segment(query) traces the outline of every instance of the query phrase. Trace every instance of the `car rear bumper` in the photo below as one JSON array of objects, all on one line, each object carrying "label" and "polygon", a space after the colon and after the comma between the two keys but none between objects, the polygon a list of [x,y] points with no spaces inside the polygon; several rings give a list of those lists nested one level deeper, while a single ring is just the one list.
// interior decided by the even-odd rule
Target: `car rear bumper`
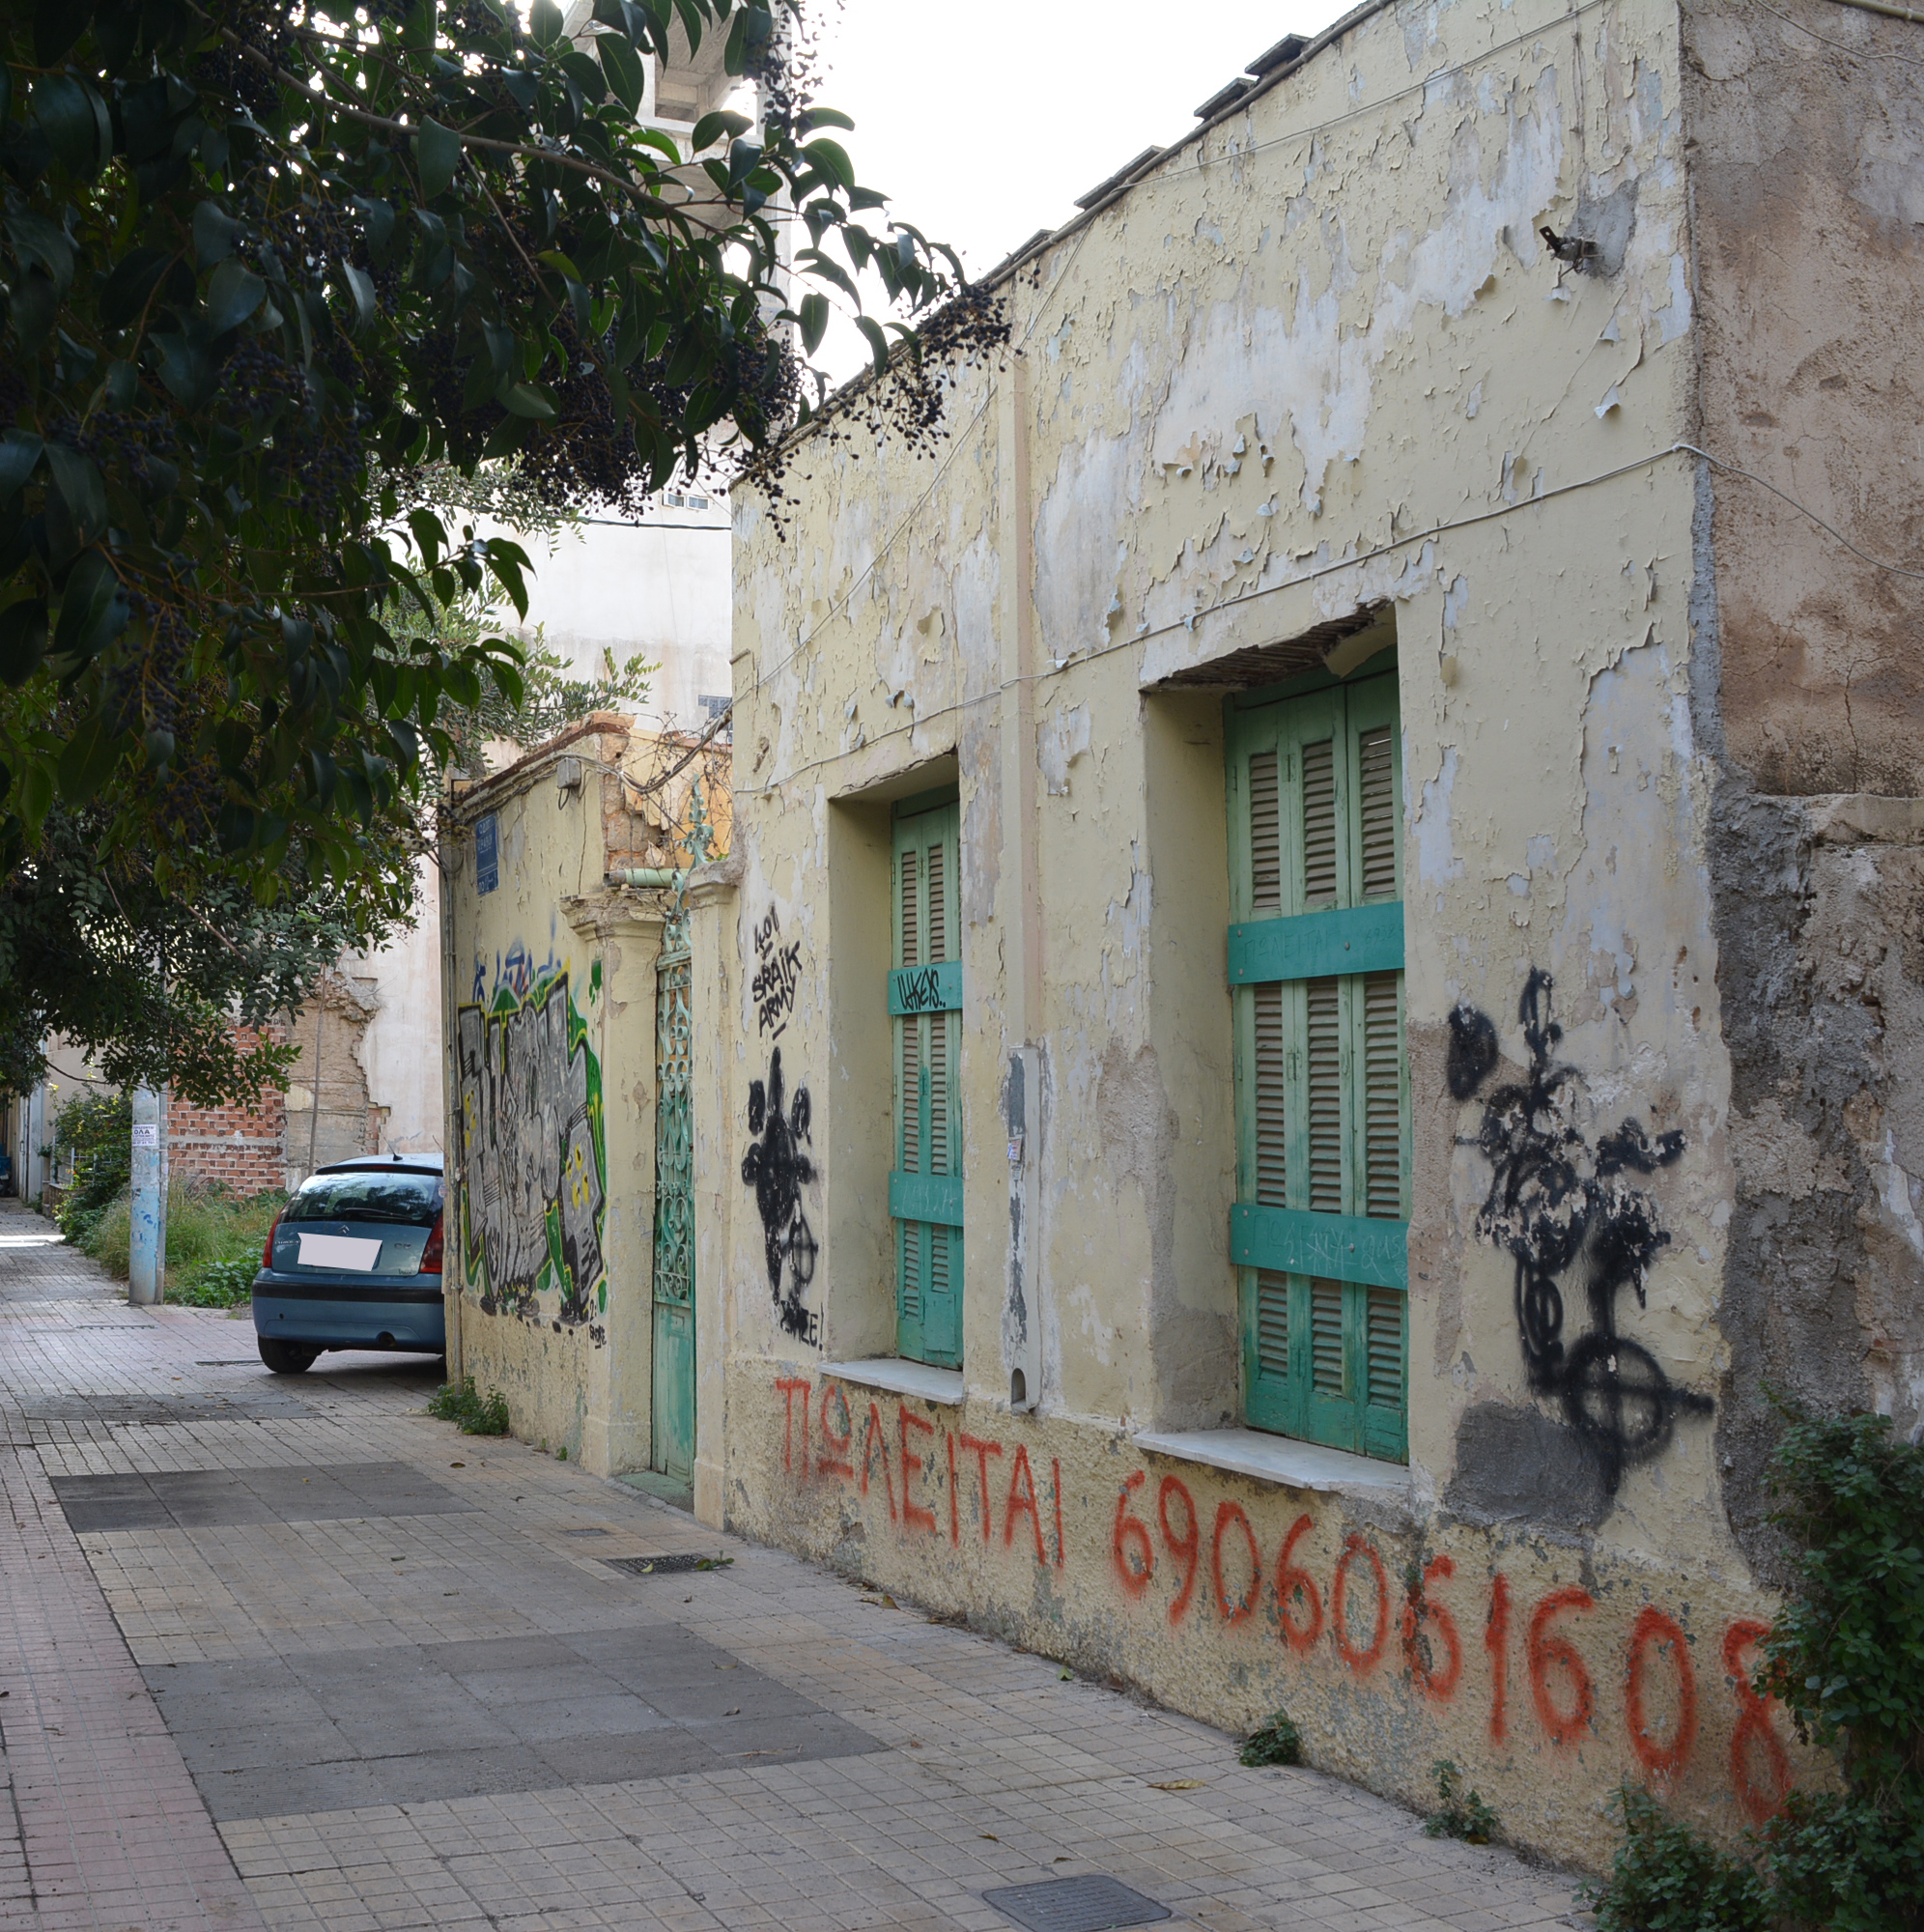
[{"label": "car rear bumper", "polygon": [[442,1353],[445,1349],[444,1312],[438,1277],[412,1277],[406,1286],[390,1283],[293,1281],[263,1276],[255,1284],[252,1300],[254,1324],[259,1336],[324,1350],[365,1349]]}]

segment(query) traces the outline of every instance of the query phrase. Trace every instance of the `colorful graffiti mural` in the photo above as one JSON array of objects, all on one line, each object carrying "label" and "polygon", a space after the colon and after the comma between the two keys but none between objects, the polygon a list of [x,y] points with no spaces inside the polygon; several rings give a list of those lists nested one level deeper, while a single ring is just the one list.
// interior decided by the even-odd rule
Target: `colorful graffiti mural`
[{"label": "colorful graffiti mural", "polygon": [[516,948],[515,971],[498,976],[493,1002],[460,1007],[456,1026],[459,1092],[456,1151],[465,1265],[486,1310],[535,1317],[544,1292],[560,1292],[556,1320],[569,1326],[593,1321],[607,1307],[603,1238],[606,1171],[601,1068],[572,998],[566,967],[528,972],[523,949]]},{"label": "colorful graffiti mural", "polygon": [[1099,1494],[1016,1433],[978,1435],[949,1424],[948,1414],[824,1378],[778,1374],[780,1474],[799,1502],[830,1490],[867,1519],[867,1561],[884,1548],[1008,1565],[1007,1602],[1033,1601],[1036,1577],[1048,1577],[1052,1603],[1089,1577],[1106,1602],[1077,1607],[1145,1621],[1146,1631],[1233,1634],[1288,1670],[1316,1672],[1328,1683],[1363,1686],[1468,1721],[1499,1759],[1539,1747],[1554,1757],[1597,1750],[1666,1788],[1687,1776],[1729,1791],[1742,1819],[1761,1824],[1782,1806],[1794,1779],[1782,1714],[1751,1682],[1765,1623],[1640,1602],[1632,1615],[1587,1568],[1579,1580],[1546,1579],[1522,1548],[1484,1538],[1445,1550],[1348,1521],[1340,1510],[1278,1491],[1273,1522],[1259,1500],[1220,1492],[1206,1470],[1168,1471],[1126,1462]]}]

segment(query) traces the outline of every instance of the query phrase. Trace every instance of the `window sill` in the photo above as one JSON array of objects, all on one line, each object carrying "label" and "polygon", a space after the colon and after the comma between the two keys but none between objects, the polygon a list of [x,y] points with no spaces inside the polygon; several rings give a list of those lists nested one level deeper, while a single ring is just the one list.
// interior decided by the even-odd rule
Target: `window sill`
[{"label": "window sill", "polygon": [[914,1396],[938,1405],[962,1406],[965,1397],[964,1377],[959,1371],[949,1371],[900,1358],[871,1358],[862,1360],[825,1363],[822,1372],[861,1385]]},{"label": "window sill", "polygon": [[1137,1447],[1176,1460],[1197,1463],[1288,1488],[1323,1492],[1371,1492],[1401,1500],[1409,1496],[1410,1477],[1407,1467],[1312,1443],[1250,1430],[1231,1429],[1201,1432],[1144,1432],[1133,1436]]}]

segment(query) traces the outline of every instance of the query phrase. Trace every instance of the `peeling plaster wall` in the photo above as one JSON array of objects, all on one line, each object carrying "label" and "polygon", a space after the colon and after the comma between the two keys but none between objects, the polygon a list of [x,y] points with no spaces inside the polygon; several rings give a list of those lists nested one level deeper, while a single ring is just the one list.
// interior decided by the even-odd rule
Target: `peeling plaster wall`
[{"label": "peeling plaster wall", "polygon": [[[608,1474],[649,1466],[651,1448],[652,1235],[655,1181],[654,996],[663,919],[653,902],[603,887],[610,841],[627,838],[616,767],[628,745],[626,729],[568,739],[461,799],[442,850],[452,915],[455,985],[448,1038],[457,1113],[448,1140],[451,1215],[446,1266],[459,1291],[450,1311],[461,1372],[506,1394],[514,1434]],[[496,822],[498,884],[479,892],[475,825],[486,815]],[[572,789],[556,783],[564,757],[580,761]]]},{"label": "peeling plaster wall", "polygon": [[1779,1428],[1766,1384],[1825,1408],[1874,1406],[1912,1433],[1924,1415],[1924,1149],[1911,1096],[1924,1089],[1920,1051],[1917,828],[1924,820],[1924,619],[1917,580],[1879,568],[1812,521],[1821,517],[1870,555],[1916,567],[1924,526],[1924,408],[1914,348],[1924,331],[1924,71],[1915,28],[1861,12],[1795,0],[1775,13],[1695,0],[1684,14],[1684,99],[1696,146],[1692,179],[1703,373],[1697,444],[1752,475],[1709,469],[1699,481],[1694,706],[1699,733],[1724,758],[1711,825],[1720,988],[1733,1070],[1728,1143],[1735,1179],[1720,1323],[1730,1350],[1716,1431],[1727,1506],[1742,1548],[1764,1577],[1780,1579],[1783,1553],[1766,1521],[1765,1469]]},{"label": "peeling plaster wall", "polygon": [[[1871,555],[1916,567],[1924,532],[1924,382],[1916,351],[1924,305],[1924,66],[1915,26],[1853,9],[1795,0],[1771,14],[1734,0],[1692,0],[1685,13],[1684,103],[1697,148],[1691,169],[1704,372],[1699,431],[1691,440],[1759,476],[1843,531]],[[1789,502],[1725,471],[1712,481],[1722,717],[1732,760],[1762,793],[1924,794],[1924,602],[1917,578],[1893,575],[1852,554]]]},{"label": "peeling plaster wall", "polygon": [[[1699,426],[1701,250],[1693,274],[1679,14],[1655,0],[1552,7],[1470,0],[1370,13],[1004,283],[1014,342],[996,367],[958,372],[935,457],[814,439],[779,528],[750,490],[737,491],[735,1036],[711,1047],[740,1155],[765,1145],[778,1055],[789,1187],[772,1214],[744,1181],[710,1328],[730,1338],[719,1516],[1233,1725],[1287,1705],[1319,1763],[1420,1802],[1437,1755],[1456,1756],[1523,1844],[1594,1863],[1612,1841],[1605,1800],[1624,1776],[1646,1776],[1721,1833],[1766,1815],[1800,1766],[1781,1718],[1751,1696],[1745,1660],[1773,1605],[1731,1519],[1720,1432],[1753,1371],[1732,1220],[1747,1129],[1733,1121],[1713,809],[1719,780],[1712,541],[1685,441]],[[1302,1462],[1265,1482],[1144,1446],[1138,1434],[1235,1426],[1237,1294],[1226,1240],[1233,1160],[1221,694],[1183,688],[1380,606],[1393,623],[1404,736],[1407,1003],[1414,1116],[1408,1476]],[[883,1394],[852,1362],[891,1352],[888,803],[947,781],[962,808],[965,1365],[955,1403]],[[1007,1061],[1026,1044],[1037,1068],[1027,1122],[1040,1404],[1012,1412]],[[1551,1265],[1544,1218],[1498,1184],[1549,1127],[1599,1229],[1620,1236]],[[797,996],[776,1037],[749,992],[766,934],[796,949]],[[1889,868],[1809,916],[1901,928]],[[1584,272],[1558,266],[1542,226],[1598,242]],[[1890,1250],[1917,1225],[1885,1155]],[[1547,1347],[1538,1279],[1561,1284],[1561,1347]],[[1889,1379],[1915,1351],[1893,1312]]]}]

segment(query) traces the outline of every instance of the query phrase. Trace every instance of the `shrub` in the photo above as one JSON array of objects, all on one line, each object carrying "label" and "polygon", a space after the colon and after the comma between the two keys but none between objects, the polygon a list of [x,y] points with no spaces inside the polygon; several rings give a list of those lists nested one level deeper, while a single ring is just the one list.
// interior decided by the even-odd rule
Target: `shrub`
[{"label": "shrub", "polygon": [[1626,1784],[1614,1800],[1626,1833],[1607,1880],[1582,1888],[1580,1896],[1595,1909],[1598,1932],[1766,1932],[1772,1918],[1766,1883],[1758,1871],[1727,1855],[1668,1815],[1646,1790]]},{"label": "shrub", "polygon": [[1765,1640],[1758,1688],[1780,1698],[1804,1737],[1834,1754],[1845,1787],[1841,1793],[1797,1793],[1765,1831],[1764,1841],[1781,1911],[1837,1932],[1913,1932],[1924,1925],[1924,1448],[1895,1436],[1887,1417],[1866,1414],[1820,1418],[1795,1409],[1772,1463],[1771,1487],[1782,1501],[1774,1520],[1801,1546],[1795,1590]]},{"label": "shrub", "polygon": [[1825,1932],[1924,1932],[1924,1447],[1897,1439],[1886,1417],[1865,1414],[1818,1418],[1794,1407],[1772,1462],[1770,1484],[1783,1502],[1773,1519],[1800,1547],[1792,1593],[1765,1639],[1756,1689],[1780,1698],[1804,1738],[1832,1753],[1843,1790],[1796,1793],[1751,1844],[1762,1856],[1761,1871],[1732,1860],[1664,1814],[1649,1794],[1627,1788],[1620,1795],[1626,1834],[1609,1878],[1587,1891],[1601,1932],[1749,1932],[1775,1924],[1823,1927]]},{"label": "shrub", "polygon": [[1284,1711],[1280,1710],[1246,1739],[1239,1753],[1239,1762],[1248,1767],[1293,1766],[1301,1762],[1301,1738],[1297,1727]]},{"label": "shrub", "polygon": [[[198,1181],[176,1182],[169,1188],[166,1230],[167,1295],[188,1305],[226,1306],[234,1303],[198,1300],[200,1271],[214,1264],[246,1265],[248,1286],[256,1270],[268,1229],[286,1198],[278,1193],[240,1198],[214,1184]],[[125,1185],[98,1217],[93,1229],[78,1244],[116,1278],[126,1280],[129,1274],[131,1223],[129,1195]]]},{"label": "shrub", "polygon": [[1488,1844],[1499,1833],[1499,1817],[1475,1789],[1462,1793],[1460,1769],[1453,1759],[1438,1760],[1433,1767],[1439,1798],[1439,1808],[1425,1819],[1425,1833],[1435,1838],[1445,1836],[1478,1845]]},{"label": "shrub", "polygon": [[73,1152],[72,1176],[57,1216],[57,1224],[68,1242],[84,1248],[102,1215],[129,1181],[131,1165],[131,1096],[125,1091],[86,1094],[69,1103],[58,1118],[54,1146]]},{"label": "shrub", "polygon": [[206,1262],[189,1270],[178,1287],[170,1283],[167,1299],[177,1305],[214,1308],[233,1308],[248,1303],[259,1265],[259,1255],[251,1253],[240,1259]]},{"label": "shrub", "polygon": [[484,1398],[477,1393],[473,1377],[468,1375],[458,1384],[444,1382],[427,1404],[429,1414],[439,1418],[457,1422],[464,1434],[482,1435],[506,1435],[510,1430],[510,1418],[505,1396],[497,1389],[491,1389]]}]

